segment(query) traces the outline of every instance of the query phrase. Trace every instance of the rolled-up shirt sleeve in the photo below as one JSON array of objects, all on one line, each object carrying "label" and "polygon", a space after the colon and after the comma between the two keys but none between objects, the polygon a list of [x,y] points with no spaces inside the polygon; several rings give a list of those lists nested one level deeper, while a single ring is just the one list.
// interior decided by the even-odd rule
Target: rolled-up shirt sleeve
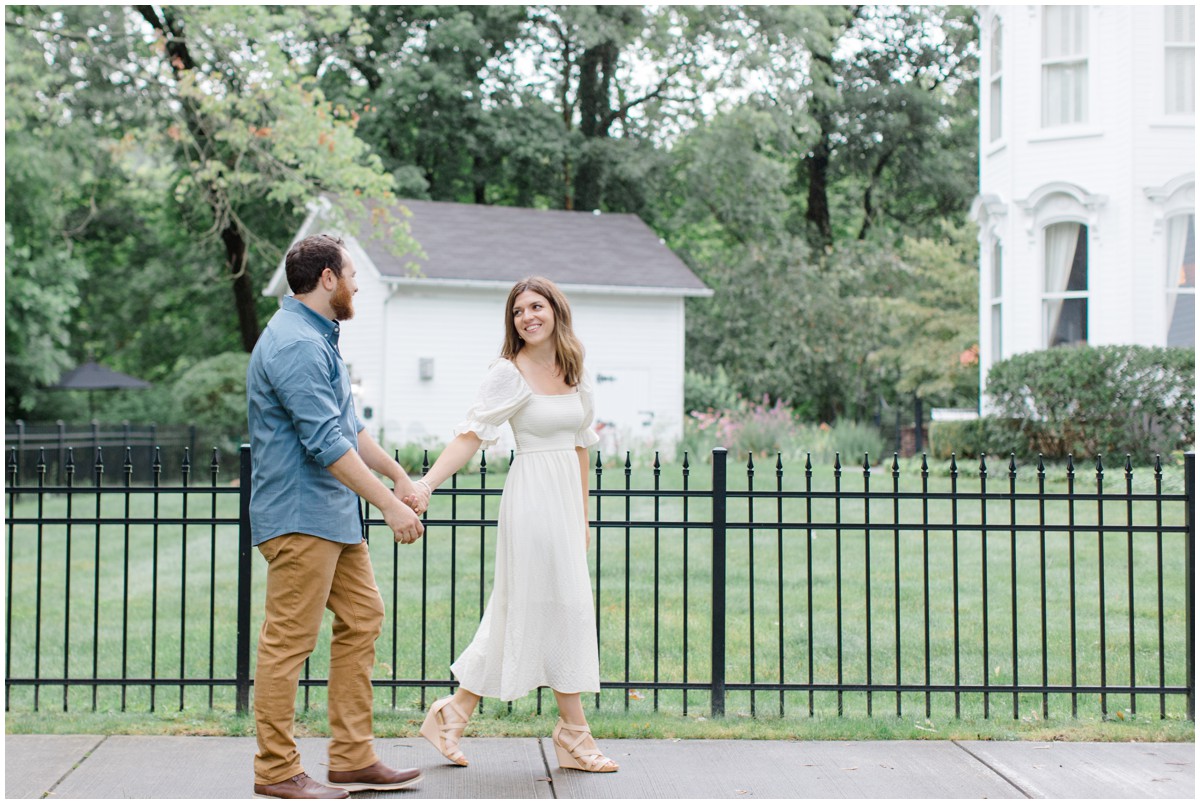
[{"label": "rolled-up shirt sleeve", "polygon": [[[322,467],[327,467],[355,447],[339,425],[340,408],[329,378],[333,367],[328,365],[329,359],[315,344],[297,341],[276,354],[267,369],[280,401],[290,416],[300,441],[306,453]],[[355,415],[355,423],[361,423]]]}]

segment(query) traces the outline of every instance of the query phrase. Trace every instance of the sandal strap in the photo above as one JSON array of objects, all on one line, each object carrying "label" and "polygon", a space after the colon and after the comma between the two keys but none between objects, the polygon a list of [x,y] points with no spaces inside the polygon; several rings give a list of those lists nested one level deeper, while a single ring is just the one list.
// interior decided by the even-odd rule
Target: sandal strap
[{"label": "sandal strap", "polygon": [[[469,722],[458,708],[451,701],[447,701],[445,705],[440,708],[437,714],[439,722],[439,728],[442,733],[442,739],[449,751],[458,753],[456,750],[462,736],[461,732]],[[452,721],[446,715],[448,711],[458,719]],[[458,736],[452,735],[456,731],[460,732]]]},{"label": "sandal strap", "polygon": [[560,719],[561,726],[560,733],[569,731],[577,733],[573,736],[565,736],[566,738],[561,744],[572,756],[586,765],[590,771],[595,771],[613,762],[610,758],[606,756],[597,748],[581,751],[580,746],[587,737],[591,735],[590,725],[581,726],[570,724]]}]

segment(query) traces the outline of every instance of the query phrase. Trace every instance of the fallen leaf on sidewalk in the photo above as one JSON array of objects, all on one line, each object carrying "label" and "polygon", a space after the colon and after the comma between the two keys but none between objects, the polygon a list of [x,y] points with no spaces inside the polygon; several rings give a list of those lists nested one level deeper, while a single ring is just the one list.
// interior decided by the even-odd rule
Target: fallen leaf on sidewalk
[{"label": "fallen leaf on sidewalk", "polygon": [[847,771],[854,771],[859,770],[857,766],[853,767],[842,768],[842,770]]}]

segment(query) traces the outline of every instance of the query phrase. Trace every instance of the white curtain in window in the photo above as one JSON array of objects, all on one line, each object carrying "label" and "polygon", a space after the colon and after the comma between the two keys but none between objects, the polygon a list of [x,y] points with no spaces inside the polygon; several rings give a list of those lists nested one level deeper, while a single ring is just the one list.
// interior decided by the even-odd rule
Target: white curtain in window
[{"label": "white curtain in window", "polygon": [[1053,126],[1086,122],[1088,117],[1087,98],[1087,6],[1044,6],[1043,11],[1042,34],[1042,126]]},{"label": "white curtain in window", "polygon": [[[1082,224],[1068,222],[1053,225],[1045,228],[1045,290],[1047,294],[1057,294],[1066,292],[1079,235]],[[1062,308],[1062,298],[1047,299],[1048,321],[1047,344],[1051,341],[1057,329]]]},{"label": "white curtain in window", "polygon": [[1189,6],[1164,6],[1165,76],[1164,94],[1165,98],[1164,113],[1169,114],[1194,114],[1195,104],[1195,7]]},{"label": "white curtain in window", "polygon": [[1180,274],[1184,255],[1187,245],[1187,238],[1189,226],[1189,219],[1187,215],[1170,218],[1167,232],[1167,286],[1168,290],[1167,305],[1167,319],[1168,325],[1173,319],[1175,305],[1178,298],[1177,290],[1181,284]]},{"label": "white curtain in window", "polygon": [[1171,47],[1165,53],[1165,114],[1194,114],[1195,104],[1195,58],[1194,47]]}]

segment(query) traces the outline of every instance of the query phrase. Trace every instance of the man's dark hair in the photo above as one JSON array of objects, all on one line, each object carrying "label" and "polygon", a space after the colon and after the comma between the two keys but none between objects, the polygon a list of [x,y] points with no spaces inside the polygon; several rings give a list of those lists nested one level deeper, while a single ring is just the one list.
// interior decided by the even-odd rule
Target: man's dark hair
[{"label": "man's dark hair", "polygon": [[293,294],[300,295],[311,292],[317,285],[321,275],[326,267],[330,268],[337,277],[341,277],[344,263],[345,245],[342,239],[326,234],[319,234],[304,238],[292,245],[285,258],[286,277]]}]

